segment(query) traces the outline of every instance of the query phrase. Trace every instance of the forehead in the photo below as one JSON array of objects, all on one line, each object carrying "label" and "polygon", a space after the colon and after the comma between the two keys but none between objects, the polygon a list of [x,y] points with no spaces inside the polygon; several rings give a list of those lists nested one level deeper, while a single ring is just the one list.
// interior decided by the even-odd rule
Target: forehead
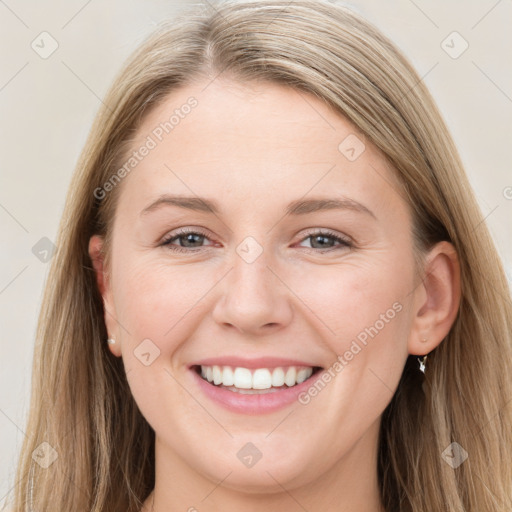
[{"label": "forehead", "polygon": [[398,180],[382,154],[345,118],[316,97],[282,85],[266,82],[242,84],[218,79],[210,83],[206,82],[188,85],[172,92],[146,117],[138,130],[130,152],[134,165],[123,186],[126,190],[122,195],[130,204],[147,202],[164,193],[172,193],[216,198],[225,202],[232,198],[237,201],[238,208],[260,205],[263,209],[273,202],[288,202],[306,195],[347,194],[378,203],[401,202]]}]

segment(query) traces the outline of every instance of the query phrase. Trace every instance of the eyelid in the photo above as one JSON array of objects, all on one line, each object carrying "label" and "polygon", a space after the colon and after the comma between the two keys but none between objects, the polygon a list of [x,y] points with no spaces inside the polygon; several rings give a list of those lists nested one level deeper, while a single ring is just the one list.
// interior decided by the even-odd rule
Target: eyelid
[{"label": "eyelid", "polygon": [[[311,237],[324,235],[335,240],[338,244],[337,246],[317,249],[310,247],[304,247],[307,251],[311,251],[315,253],[324,253],[337,250],[341,248],[352,249],[355,245],[351,237],[344,234],[339,233],[328,228],[309,228],[305,233],[303,232],[298,243],[303,242]],[[208,248],[215,244],[207,246],[189,248],[176,245],[170,244],[171,241],[179,238],[188,234],[194,234],[199,235],[208,240],[212,241],[208,233],[202,228],[191,226],[180,228],[164,236],[161,240],[158,245],[164,247],[169,247],[172,252],[192,253],[196,253]]]},{"label": "eyelid", "polygon": [[310,247],[303,247],[309,252],[320,253],[324,253],[337,250],[341,248],[351,249],[355,247],[355,244],[351,237],[337,232],[332,230],[328,228],[311,228],[302,234],[299,243],[301,243],[311,237],[318,236],[326,236],[335,240],[339,244],[332,247],[321,249],[317,249]]},{"label": "eyelid", "polygon": [[[165,235],[162,238],[158,244],[161,246],[170,245],[169,242],[174,239],[189,234],[198,234],[211,241],[209,234],[203,229],[198,227],[192,226],[188,226],[190,227],[179,228]],[[181,248],[190,251],[195,249],[193,248]],[[203,249],[202,248],[194,248],[197,249]]]},{"label": "eyelid", "polygon": [[339,238],[348,243],[354,243],[351,237],[342,233],[332,230],[328,228],[309,228],[306,232],[301,235],[301,242],[305,238],[316,235],[328,235],[334,238]]}]

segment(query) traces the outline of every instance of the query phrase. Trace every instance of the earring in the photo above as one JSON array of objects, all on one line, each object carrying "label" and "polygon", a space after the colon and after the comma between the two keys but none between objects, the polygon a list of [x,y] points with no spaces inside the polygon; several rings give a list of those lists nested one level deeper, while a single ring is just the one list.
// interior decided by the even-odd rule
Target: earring
[{"label": "earring", "polygon": [[417,358],[419,362],[419,370],[425,374],[427,357],[426,355],[421,358],[419,357]]},{"label": "earring", "polygon": [[111,345],[116,343],[115,339],[111,338],[109,338],[108,340],[107,338],[107,343]]}]

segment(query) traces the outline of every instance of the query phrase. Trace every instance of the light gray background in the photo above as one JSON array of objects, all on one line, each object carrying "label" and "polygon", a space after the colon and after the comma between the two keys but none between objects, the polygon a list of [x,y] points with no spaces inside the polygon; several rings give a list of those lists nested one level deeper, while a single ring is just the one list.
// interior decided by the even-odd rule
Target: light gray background
[{"label": "light gray background", "polygon": [[[21,445],[29,402],[32,355],[36,322],[48,266],[33,254],[32,248],[44,236],[54,241],[70,178],[100,101],[123,61],[159,21],[196,3],[157,0],[103,1],[95,0],[45,1],[0,0],[0,113],[0,225],[2,245],[0,264],[0,506],[14,483],[13,474],[17,455]],[[512,45],[512,4],[510,0],[449,1],[443,0],[365,0],[345,3],[372,21],[397,43],[412,61],[437,101],[458,147],[487,223],[506,266],[510,282],[512,276],[512,138],[512,66],[510,58]],[[60,46],[49,58],[43,60],[30,46],[42,31],[48,31]],[[456,60],[447,54],[441,43],[456,30],[470,46]],[[443,44],[453,46],[452,52],[459,50],[461,41],[451,37]]]}]

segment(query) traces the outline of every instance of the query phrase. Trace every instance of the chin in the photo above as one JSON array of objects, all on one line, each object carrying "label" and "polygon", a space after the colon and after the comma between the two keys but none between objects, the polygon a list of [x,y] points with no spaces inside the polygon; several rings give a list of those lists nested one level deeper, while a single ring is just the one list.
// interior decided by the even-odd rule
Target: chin
[{"label": "chin", "polygon": [[221,465],[205,468],[208,478],[217,483],[222,481],[222,486],[242,493],[259,494],[267,494],[282,493],[284,488],[291,489],[307,483],[315,479],[314,475],[304,471],[306,464],[294,458],[274,455],[265,459],[264,455],[251,467],[246,467],[237,457]]}]

